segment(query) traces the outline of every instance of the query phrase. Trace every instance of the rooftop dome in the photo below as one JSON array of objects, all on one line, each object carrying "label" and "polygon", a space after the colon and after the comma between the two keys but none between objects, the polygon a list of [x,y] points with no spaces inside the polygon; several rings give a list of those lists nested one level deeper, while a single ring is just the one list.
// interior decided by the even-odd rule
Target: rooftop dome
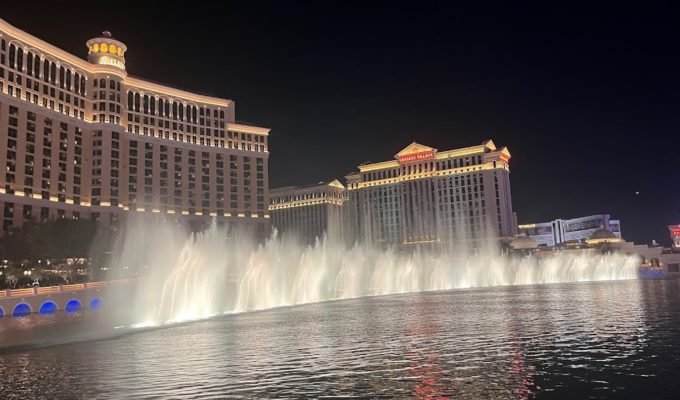
[{"label": "rooftop dome", "polygon": [[597,230],[590,236],[590,239],[618,239],[618,237],[612,232],[606,229],[602,228]]},{"label": "rooftop dome", "polygon": [[523,234],[517,236],[511,241],[510,246],[515,250],[526,250],[537,249],[538,245],[537,241],[532,238]]}]

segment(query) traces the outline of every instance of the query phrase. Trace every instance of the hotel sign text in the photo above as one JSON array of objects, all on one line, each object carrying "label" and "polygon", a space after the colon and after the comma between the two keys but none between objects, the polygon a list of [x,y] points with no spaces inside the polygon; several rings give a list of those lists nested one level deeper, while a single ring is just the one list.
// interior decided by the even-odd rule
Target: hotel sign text
[{"label": "hotel sign text", "polygon": [[680,236],[680,225],[672,225],[668,226],[671,236],[676,237]]},{"label": "hotel sign text", "polygon": [[121,61],[111,57],[106,56],[102,56],[97,60],[98,64],[109,65],[125,70],[125,64]]},{"label": "hotel sign text", "polygon": [[402,163],[426,160],[434,158],[434,152],[430,150],[431,151],[426,151],[398,156],[398,162]]}]

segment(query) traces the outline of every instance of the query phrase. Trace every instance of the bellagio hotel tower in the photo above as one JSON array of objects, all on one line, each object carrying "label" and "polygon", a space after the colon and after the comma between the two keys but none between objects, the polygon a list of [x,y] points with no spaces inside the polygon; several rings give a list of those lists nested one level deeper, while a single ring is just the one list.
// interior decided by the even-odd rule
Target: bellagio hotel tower
[{"label": "bellagio hotel tower", "polygon": [[59,218],[93,219],[105,224],[117,224],[125,213],[159,213],[170,218],[201,222],[211,217],[264,234],[268,229],[268,129],[237,123],[235,119],[235,103],[231,100],[211,97],[172,88],[128,75],[125,62],[127,47],[107,32],[86,42],[87,61],[68,53],[0,20],[0,181],[0,209],[3,213],[1,234],[20,227],[28,220],[43,221]]}]

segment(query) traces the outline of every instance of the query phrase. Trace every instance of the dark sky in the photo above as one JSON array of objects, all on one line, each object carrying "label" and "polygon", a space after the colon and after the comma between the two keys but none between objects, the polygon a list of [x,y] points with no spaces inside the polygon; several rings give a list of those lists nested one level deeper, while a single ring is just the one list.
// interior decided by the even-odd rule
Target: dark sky
[{"label": "dark sky", "polygon": [[270,173],[272,186],[312,183],[344,176],[363,161],[386,161],[413,140],[442,150],[478,144],[491,137],[498,146],[507,145],[512,153],[511,174],[514,207],[521,223],[605,213],[621,219],[624,238],[638,242],[668,241],[667,223],[680,223],[680,185],[678,161],[680,154],[680,27],[678,10],[669,3],[638,2],[635,8],[622,2],[606,5],[504,5],[482,2],[453,7],[445,3],[397,2],[253,2],[215,6],[192,2],[149,4],[139,1],[135,7],[109,2],[68,2],[68,6],[53,2],[3,4],[0,18],[72,53],[86,58],[85,41],[105,29],[127,44],[128,73],[148,79],[237,101],[237,119],[270,128]]}]

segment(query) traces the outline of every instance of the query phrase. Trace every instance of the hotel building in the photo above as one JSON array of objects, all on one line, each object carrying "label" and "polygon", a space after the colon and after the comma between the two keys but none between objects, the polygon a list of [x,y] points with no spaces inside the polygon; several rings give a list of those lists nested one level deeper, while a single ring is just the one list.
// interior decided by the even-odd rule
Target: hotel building
[{"label": "hotel building", "polygon": [[395,155],[395,160],[360,165],[357,170],[346,177],[348,194],[347,212],[350,230],[357,239],[380,245],[397,245],[442,244],[493,237],[508,237],[514,235],[515,227],[513,217],[509,176],[509,162],[511,155],[506,147],[498,149],[490,139],[479,145],[453,150],[441,151],[414,142]]},{"label": "hotel building", "polygon": [[680,250],[680,225],[670,225],[668,226],[670,237],[672,242],[672,246],[671,248],[675,251],[676,251]]},{"label": "hotel building", "polygon": [[598,230],[603,228],[613,233],[616,237],[621,238],[621,226],[619,220],[611,219],[610,214],[600,214],[570,219],[558,219],[547,222],[518,225],[519,232],[533,238],[539,245],[550,246],[554,246],[564,242],[582,242],[590,238],[593,233]]},{"label": "hotel building", "polygon": [[87,41],[88,59],[84,60],[28,34],[0,20],[0,208],[3,212],[2,234],[30,220],[43,221],[56,218],[90,218],[106,224],[116,224],[121,214],[138,212],[163,214],[172,218],[201,222],[210,217],[251,229],[262,234],[268,231],[268,129],[236,123],[234,101],[201,95],[150,82],[129,75],[126,70],[127,47],[107,33]]},{"label": "hotel building", "polygon": [[322,238],[325,234],[330,239],[344,239],[345,228],[344,207],[346,200],[346,193],[345,188],[337,179],[329,183],[322,182],[314,185],[295,187],[285,187],[271,190],[269,210],[273,227],[282,235],[294,234],[302,243],[313,244],[316,238]]}]

